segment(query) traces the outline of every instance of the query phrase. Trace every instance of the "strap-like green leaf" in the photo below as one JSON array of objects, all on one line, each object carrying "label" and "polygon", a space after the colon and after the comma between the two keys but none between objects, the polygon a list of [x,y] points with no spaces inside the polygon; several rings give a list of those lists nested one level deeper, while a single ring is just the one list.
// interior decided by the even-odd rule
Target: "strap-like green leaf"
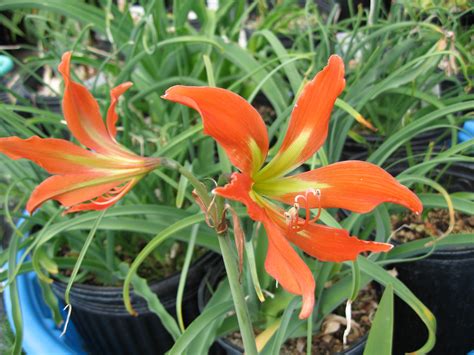
[{"label": "strap-like green leaf", "polygon": [[[157,315],[168,332],[173,338],[175,340],[180,336],[181,332],[176,321],[167,310],[166,310],[156,294],[151,290],[145,278],[140,277],[136,274],[134,274],[131,281],[135,293],[144,298],[147,302],[148,308]],[[123,275],[126,275],[128,271],[128,265],[123,262],[120,266],[121,271]]]},{"label": "strap-like green leaf", "polygon": [[393,328],[394,302],[393,292],[393,288],[391,284],[388,284],[384,292],[373,321],[367,342],[364,352],[364,355],[392,355]]},{"label": "strap-like green leaf", "polygon": [[217,304],[206,309],[199,317],[194,320],[182,335],[178,338],[176,342],[172,348],[169,352],[169,355],[179,355],[184,354],[188,346],[191,342],[199,336],[202,331],[206,330],[210,323],[219,317],[224,315],[230,310],[233,305],[233,301],[232,300]]}]

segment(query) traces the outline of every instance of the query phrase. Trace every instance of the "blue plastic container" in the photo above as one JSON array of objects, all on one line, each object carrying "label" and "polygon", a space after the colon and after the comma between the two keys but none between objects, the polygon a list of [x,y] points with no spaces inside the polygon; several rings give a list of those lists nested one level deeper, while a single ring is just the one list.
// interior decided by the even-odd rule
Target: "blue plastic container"
[{"label": "blue plastic container", "polygon": [[[23,320],[23,339],[22,346],[26,354],[87,354],[83,350],[81,344],[82,342],[73,325],[70,321],[65,336],[60,337],[62,330],[56,326],[50,310],[43,300],[41,291],[36,274],[32,272],[17,276],[16,280]],[[12,306],[10,300],[10,289],[8,286],[3,295],[5,310],[11,327],[15,332],[12,316]],[[23,251],[18,252],[18,258],[22,255]],[[64,320],[66,317],[66,313],[62,312]],[[20,220],[19,225],[24,221]]]},{"label": "blue plastic container", "polygon": [[0,77],[4,76],[12,70],[14,66],[13,60],[9,57],[4,55],[0,55]]},{"label": "blue plastic container", "polygon": [[464,123],[464,124],[461,131],[458,134],[458,138],[460,142],[464,142],[466,141],[474,138],[474,120],[469,120]]}]

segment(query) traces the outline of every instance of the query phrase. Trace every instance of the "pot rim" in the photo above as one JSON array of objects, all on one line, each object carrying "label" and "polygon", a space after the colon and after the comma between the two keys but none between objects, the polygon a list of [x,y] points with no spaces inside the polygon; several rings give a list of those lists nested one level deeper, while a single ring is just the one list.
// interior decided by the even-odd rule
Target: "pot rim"
[{"label": "pot rim", "polygon": [[[86,293],[91,293],[88,291],[93,291],[100,290],[101,293],[109,293],[111,294],[120,293],[121,295],[123,287],[121,286],[112,286],[92,285],[88,284],[74,283],[70,291],[76,290],[78,294],[82,291]],[[204,266],[208,260],[213,260],[218,254],[211,250],[207,251],[195,261],[191,263],[190,268],[195,267]],[[149,285],[152,290],[154,285],[155,286],[162,283],[171,281],[179,278],[181,273],[180,271],[176,271],[171,275],[159,280],[153,282]],[[54,282],[58,288],[62,289],[62,288],[66,289],[67,285],[68,284],[58,279],[53,275],[52,277]],[[133,293],[133,289],[131,286],[131,293]]]}]

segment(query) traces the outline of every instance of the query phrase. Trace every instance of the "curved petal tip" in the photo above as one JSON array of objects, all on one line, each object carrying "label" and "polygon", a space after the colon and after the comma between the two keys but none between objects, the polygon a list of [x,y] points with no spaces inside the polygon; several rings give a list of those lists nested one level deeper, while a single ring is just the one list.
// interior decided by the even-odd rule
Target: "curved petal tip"
[{"label": "curved petal tip", "polygon": [[303,294],[302,307],[299,315],[299,319],[306,319],[312,314],[314,307],[315,299],[314,292],[311,293]]},{"label": "curved petal tip", "polygon": [[70,63],[72,55],[72,51],[69,51],[64,53],[62,57],[61,62],[58,67],[59,72],[63,75],[65,81],[67,86],[69,79],[70,67]]},{"label": "curved petal tip", "polygon": [[423,205],[421,201],[415,193],[414,196],[411,206],[410,207],[410,208],[414,213],[418,215],[422,213],[423,209]]}]

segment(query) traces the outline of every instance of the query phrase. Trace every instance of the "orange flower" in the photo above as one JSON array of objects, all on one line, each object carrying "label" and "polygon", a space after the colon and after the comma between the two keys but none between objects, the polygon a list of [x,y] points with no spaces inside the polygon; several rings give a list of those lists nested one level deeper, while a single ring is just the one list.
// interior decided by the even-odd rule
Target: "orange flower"
[{"label": "orange flower", "polygon": [[63,139],[33,137],[26,139],[15,137],[0,138],[0,152],[15,160],[23,158],[31,160],[54,175],[48,178],[35,188],[27,204],[27,210],[30,214],[43,203],[49,200],[57,200],[67,208],[66,213],[88,210],[100,210],[110,207],[126,194],[142,177],[158,166],[161,161],[157,158],[146,158],[138,156],[116,142],[116,123],[118,118],[115,108],[119,98],[132,84],[128,82],[115,87],[110,93],[111,101],[105,124],[101,116],[98,103],[85,87],[73,81],[70,76],[71,51],[63,55],[59,70],[63,76],[65,85],[63,101],[63,112],[72,135],[90,151]]},{"label": "orange flower", "polygon": [[[269,240],[269,245],[265,265],[267,271],[288,291],[303,297],[303,303],[299,318],[307,318],[313,310],[315,285],[312,273],[290,244],[294,244],[310,255],[322,261],[339,262],[355,259],[360,252],[385,252],[391,249],[391,244],[364,241],[350,236],[346,230],[327,227],[316,223],[322,208],[342,208],[361,213],[368,212],[383,202],[392,202],[405,206],[418,213],[422,210],[421,202],[414,193],[400,184],[389,174],[379,167],[366,162],[348,161],[333,164],[300,174],[285,177],[286,174],[302,164],[318,150],[326,139],[330,114],[337,97],[345,87],[343,60],[337,56],[331,56],[328,65],[305,87],[294,108],[286,135],[278,152],[268,164],[264,165],[269,145],[265,124],[256,110],[244,98],[221,88],[174,86],[167,91],[163,98],[186,105],[198,111],[203,119],[205,133],[213,137],[225,150],[231,162],[241,172],[233,174],[230,183],[214,190],[218,195],[244,203],[251,218],[264,224]],[[287,212],[271,200],[276,200],[293,206]],[[312,219],[310,215],[310,208],[318,208],[318,215]],[[299,208],[305,208],[305,218],[299,217]]]}]

